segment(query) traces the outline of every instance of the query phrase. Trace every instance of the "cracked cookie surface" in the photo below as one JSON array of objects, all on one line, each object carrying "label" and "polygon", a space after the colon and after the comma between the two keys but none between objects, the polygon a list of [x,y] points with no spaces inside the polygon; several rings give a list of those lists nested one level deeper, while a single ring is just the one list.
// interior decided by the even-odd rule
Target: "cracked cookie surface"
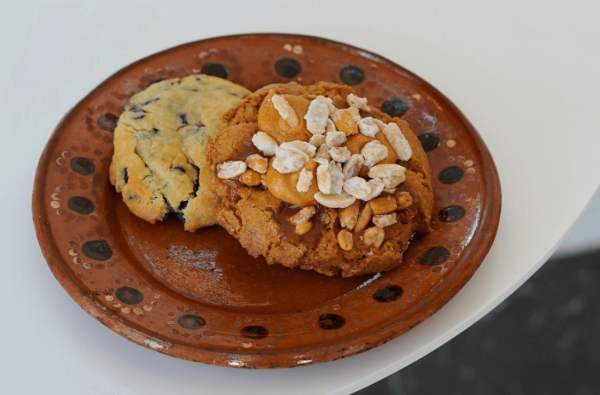
[{"label": "cracked cookie surface", "polygon": [[109,173],[111,182],[122,195],[124,201],[133,214],[151,223],[162,220],[170,211],[175,211],[184,222],[185,229],[192,231],[202,227],[217,223],[216,211],[221,199],[211,192],[208,186],[212,181],[212,174],[206,166],[206,141],[227,126],[219,119],[221,115],[232,108],[242,99],[252,93],[241,86],[220,78],[204,75],[193,75],[184,78],[167,80],[155,83],[131,98],[119,120],[114,133],[114,143],[115,149]]},{"label": "cracked cookie surface", "polygon": [[[288,267],[312,270],[328,275],[354,276],[390,270],[401,264],[403,254],[415,233],[429,232],[434,200],[428,161],[418,139],[402,119],[390,117],[376,108],[365,106],[360,110],[345,109],[353,91],[349,86],[325,83],[306,86],[290,83],[270,85],[260,89],[223,115],[229,127],[209,140],[207,147],[207,162],[215,178],[214,191],[224,199],[218,215],[220,224],[254,257],[264,256],[269,264],[278,263]],[[317,204],[310,199],[299,199],[309,192],[311,198],[315,190],[298,187],[300,174],[313,172],[312,185],[313,189],[319,177],[314,161],[321,161],[319,150],[327,151],[327,141],[333,146],[341,145],[353,154],[359,154],[367,143],[387,146],[387,158],[376,163],[399,165],[405,169],[402,185],[387,188],[380,181],[379,198],[368,201],[358,199],[350,206]],[[409,160],[400,160],[383,132],[378,132],[374,138],[352,129],[345,133],[348,137],[334,143],[335,132],[322,122],[314,128],[306,120],[311,101],[318,100],[329,103],[328,99],[339,108],[330,110],[352,116],[352,111],[362,117],[371,117],[400,130],[413,152]],[[218,177],[218,169],[228,162],[241,163],[256,151],[251,150],[254,145],[269,160],[269,169],[262,187],[244,185],[243,179]],[[309,140],[320,146],[312,159],[299,171],[285,174],[272,170],[279,151],[302,149],[300,142]],[[291,126],[281,114],[269,101],[277,95],[285,99],[296,114],[297,121]],[[267,134],[279,148],[268,154],[266,137],[261,134]],[[365,176],[369,170],[360,161],[355,172]],[[309,128],[322,132],[324,126],[326,134],[321,139],[315,138]],[[352,121],[341,119],[339,128]],[[303,156],[297,151],[289,155]],[[262,140],[257,145],[257,135]],[[371,221],[374,226],[366,228]],[[323,107],[323,117],[327,116]]]}]

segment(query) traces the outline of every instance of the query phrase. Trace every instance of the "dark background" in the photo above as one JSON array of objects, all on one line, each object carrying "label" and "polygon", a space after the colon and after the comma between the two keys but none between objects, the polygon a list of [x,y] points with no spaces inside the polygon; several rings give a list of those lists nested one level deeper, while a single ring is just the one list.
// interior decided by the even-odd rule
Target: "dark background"
[{"label": "dark background", "polygon": [[593,395],[600,394],[600,249],[567,257],[550,259],[539,271],[511,296],[474,325],[443,346],[402,370],[354,394],[356,395],[438,395],[500,394],[521,395],[554,394]]}]

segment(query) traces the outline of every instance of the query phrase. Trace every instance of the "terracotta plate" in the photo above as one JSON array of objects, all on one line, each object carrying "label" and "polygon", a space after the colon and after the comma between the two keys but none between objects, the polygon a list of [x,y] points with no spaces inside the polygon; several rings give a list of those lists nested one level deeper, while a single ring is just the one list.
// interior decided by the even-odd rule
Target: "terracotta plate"
[{"label": "terracotta plate", "polygon": [[[500,210],[500,187],[493,161],[481,138],[457,108],[435,88],[405,69],[373,53],[325,39],[297,35],[255,34],[215,38],[182,45],[138,61],[110,77],[74,107],[56,128],[40,160],[33,195],[33,215],[39,242],[53,274],[76,302],[103,325],[134,342],[172,356],[217,365],[252,368],[293,367],[344,358],[375,347],[407,331],[437,311],[468,281],[490,248],[498,226]],[[251,259],[233,238],[217,226],[192,233],[185,232],[177,217],[152,226],[130,214],[107,179],[113,148],[113,129],[129,97],[157,81],[201,72],[227,78],[252,90],[270,83],[296,81],[309,85],[322,80],[352,85],[356,91],[385,112],[406,119],[419,137],[430,159],[436,203],[432,234],[413,241],[400,268],[386,273],[356,278],[329,277],[312,272],[267,265],[263,259]]]}]

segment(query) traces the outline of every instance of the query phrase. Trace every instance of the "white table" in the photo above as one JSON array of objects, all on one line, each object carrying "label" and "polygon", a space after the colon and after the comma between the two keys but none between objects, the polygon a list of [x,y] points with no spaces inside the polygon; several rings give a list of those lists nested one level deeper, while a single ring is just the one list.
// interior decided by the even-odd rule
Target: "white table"
[{"label": "white table", "polygon": [[[537,270],[554,251],[600,185],[600,76],[600,23],[600,2],[570,1],[568,7],[546,2],[503,1],[494,6],[472,1],[424,5],[420,2],[376,6],[375,2],[344,2],[333,6],[316,2],[228,4],[214,1],[200,6],[128,4],[62,5],[23,5],[13,2],[1,17],[3,47],[1,84],[4,100],[0,110],[3,136],[2,175],[2,246],[4,251],[0,291],[2,303],[0,393],[95,394],[343,394],[356,391],[408,365],[457,335],[496,306]],[[133,344],[100,325],[73,302],[50,273],[38,246],[31,218],[31,190],[37,160],[54,126],[78,100],[118,69],[142,57],[177,44],[213,36],[246,32],[284,32],[316,35],[348,43],[379,53],[420,75],[443,92],[466,114],[485,140],[497,164],[503,189],[503,212],[495,244],[475,276],[451,302],[420,326],[383,346],[345,360],[287,370],[252,371],[209,366],[171,358]]]}]

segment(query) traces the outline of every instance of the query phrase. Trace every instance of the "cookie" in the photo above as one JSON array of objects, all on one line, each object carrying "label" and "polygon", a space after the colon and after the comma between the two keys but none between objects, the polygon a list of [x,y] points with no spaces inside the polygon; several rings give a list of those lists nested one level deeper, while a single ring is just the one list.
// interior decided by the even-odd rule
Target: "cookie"
[{"label": "cookie", "polygon": [[415,233],[429,233],[434,200],[428,161],[418,139],[404,120],[390,117],[357,96],[349,86],[321,82],[310,86],[302,86],[295,83],[270,85],[260,89],[223,115],[228,127],[208,141],[207,162],[216,181],[212,190],[224,200],[218,214],[219,223],[254,257],[263,256],[269,264],[279,263],[288,267],[313,270],[328,275],[355,276],[389,270],[401,265],[403,254]]},{"label": "cookie", "polygon": [[124,201],[133,214],[151,223],[162,220],[170,212],[175,211],[184,222],[185,229],[190,231],[217,223],[216,212],[221,199],[212,193],[208,187],[211,182],[211,173],[206,166],[206,141],[227,126],[219,119],[221,115],[251,93],[246,89],[229,81],[206,75],[193,75],[184,78],[166,80],[153,84],[131,98],[119,120],[114,132],[114,153],[109,173],[111,182],[122,195]]}]

